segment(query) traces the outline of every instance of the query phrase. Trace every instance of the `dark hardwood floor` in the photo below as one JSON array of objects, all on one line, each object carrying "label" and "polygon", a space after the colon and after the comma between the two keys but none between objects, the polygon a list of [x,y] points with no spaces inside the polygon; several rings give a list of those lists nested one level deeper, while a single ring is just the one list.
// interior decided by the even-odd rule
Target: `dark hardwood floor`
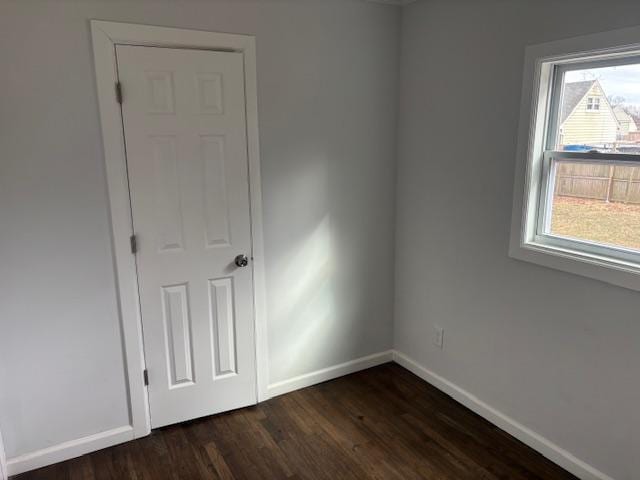
[{"label": "dark hardwood floor", "polygon": [[446,480],[540,479],[576,479],[534,451],[402,368],[390,363],[332,381],[275,398],[260,405],[157,430],[148,437],[15,477],[20,480],[183,479],[413,479]]}]

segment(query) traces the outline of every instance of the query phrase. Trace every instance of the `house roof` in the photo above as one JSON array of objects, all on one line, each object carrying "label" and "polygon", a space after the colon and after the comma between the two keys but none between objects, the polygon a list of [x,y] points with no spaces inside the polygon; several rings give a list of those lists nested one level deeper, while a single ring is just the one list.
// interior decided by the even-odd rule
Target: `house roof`
[{"label": "house roof", "polygon": [[583,81],[567,83],[564,86],[563,98],[560,124],[564,123],[565,121],[573,111],[578,104],[596,82],[598,80],[586,80],[588,81]]},{"label": "house roof", "polygon": [[616,105],[613,109],[614,113],[619,121],[630,119],[631,119],[631,115],[628,114],[625,109],[622,105]]}]

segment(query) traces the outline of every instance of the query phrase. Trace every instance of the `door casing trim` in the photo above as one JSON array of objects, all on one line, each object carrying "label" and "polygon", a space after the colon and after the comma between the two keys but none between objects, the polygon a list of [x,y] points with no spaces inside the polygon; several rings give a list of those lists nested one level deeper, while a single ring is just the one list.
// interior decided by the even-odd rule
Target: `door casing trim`
[{"label": "door casing trim", "polygon": [[127,380],[130,422],[135,438],[148,435],[151,429],[148,395],[143,378],[145,365],[136,264],[130,249],[129,237],[133,232],[133,228],[120,107],[116,100],[115,87],[117,80],[116,45],[130,45],[231,51],[242,53],[244,62],[245,94],[251,221],[253,267],[256,389],[258,402],[268,399],[268,359],[266,294],[258,124],[257,97],[256,47],[254,36],[104,21],[90,20],[93,46],[97,91],[101,123],[110,210],[113,256]]}]

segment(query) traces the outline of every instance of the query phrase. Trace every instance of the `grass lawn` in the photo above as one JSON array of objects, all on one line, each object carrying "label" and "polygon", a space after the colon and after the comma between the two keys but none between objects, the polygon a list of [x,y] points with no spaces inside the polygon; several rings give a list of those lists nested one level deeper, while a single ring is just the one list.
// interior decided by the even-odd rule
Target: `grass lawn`
[{"label": "grass lawn", "polygon": [[640,205],[616,203],[606,203],[602,201],[564,197],[555,197],[553,206],[551,231],[555,234],[607,244],[617,245],[640,250]]}]

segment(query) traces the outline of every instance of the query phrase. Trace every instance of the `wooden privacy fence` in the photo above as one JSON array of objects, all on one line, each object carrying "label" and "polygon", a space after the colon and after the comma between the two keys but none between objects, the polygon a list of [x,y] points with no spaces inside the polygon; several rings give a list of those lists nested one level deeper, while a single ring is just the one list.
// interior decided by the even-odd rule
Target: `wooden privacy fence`
[{"label": "wooden privacy fence", "polygon": [[555,195],[599,200],[606,201],[640,204],[640,167],[617,165],[607,165],[559,162],[557,168]]}]

